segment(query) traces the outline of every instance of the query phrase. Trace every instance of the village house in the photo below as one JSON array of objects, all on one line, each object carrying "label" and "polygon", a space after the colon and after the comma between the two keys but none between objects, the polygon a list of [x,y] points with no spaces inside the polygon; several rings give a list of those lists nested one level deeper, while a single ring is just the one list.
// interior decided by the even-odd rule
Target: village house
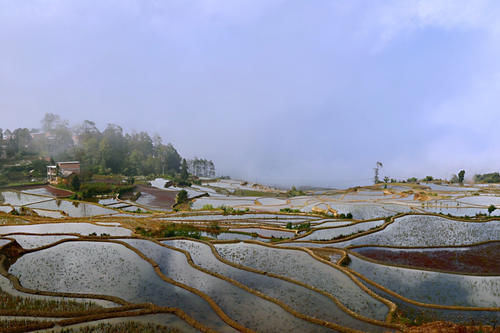
[{"label": "village house", "polygon": [[59,162],[51,166],[47,166],[47,180],[52,184],[56,184],[62,181],[67,180],[74,175],[80,175],[80,161],[68,161],[66,162]]}]

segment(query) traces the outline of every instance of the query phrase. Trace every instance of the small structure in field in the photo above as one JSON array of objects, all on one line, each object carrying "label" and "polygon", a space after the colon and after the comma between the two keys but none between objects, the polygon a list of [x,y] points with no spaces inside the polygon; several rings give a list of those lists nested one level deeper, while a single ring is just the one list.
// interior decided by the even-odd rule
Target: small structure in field
[{"label": "small structure in field", "polygon": [[72,176],[76,175],[80,175],[80,161],[68,161],[66,162],[59,162],[51,166],[47,166],[47,180],[52,184],[56,184],[62,181],[68,181]]}]

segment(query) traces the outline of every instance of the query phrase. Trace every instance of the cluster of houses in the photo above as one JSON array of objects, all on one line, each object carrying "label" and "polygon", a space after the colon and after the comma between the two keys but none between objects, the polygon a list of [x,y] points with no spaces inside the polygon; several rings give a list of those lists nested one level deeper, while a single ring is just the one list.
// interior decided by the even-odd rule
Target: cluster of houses
[{"label": "cluster of houses", "polygon": [[62,182],[66,182],[76,175],[80,175],[80,161],[68,161],[66,162],[59,162],[54,165],[47,166],[47,179],[50,184],[56,184]]}]

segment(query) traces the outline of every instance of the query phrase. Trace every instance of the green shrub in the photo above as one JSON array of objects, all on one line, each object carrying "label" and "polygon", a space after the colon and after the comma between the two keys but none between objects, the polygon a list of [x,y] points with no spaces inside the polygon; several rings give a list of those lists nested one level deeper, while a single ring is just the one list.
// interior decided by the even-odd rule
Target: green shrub
[{"label": "green shrub", "polygon": [[81,185],[79,176],[77,175],[76,175],[72,177],[71,182],[71,186],[70,186],[73,191],[77,191],[79,190]]},{"label": "green shrub", "polygon": [[311,229],[311,225],[310,222],[307,222],[296,225],[293,225],[292,222],[288,222],[286,226],[287,229],[292,229],[302,231],[308,231]]},{"label": "green shrub", "polygon": [[491,214],[492,213],[497,209],[493,204],[488,207],[488,212],[490,216]]},{"label": "green shrub", "polygon": [[474,181],[478,183],[500,183],[500,174],[497,172],[493,172],[495,173],[480,174],[476,174],[474,177]]},{"label": "green shrub", "polygon": [[176,196],[176,204],[180,204],[184,203],[188,201],[188,194],[186,190],[182,190],[178,192]]},{"label": "green shrub", "polygon": [[164,226],[159,230],[154,231],[150,229],[146,229],[141,227],[136,227],[136,233],[146,237],[151,237],[151,238],[155,237],[159,238],[178,237],[187,237],[191,238],[200,239],[201,237],[201,232],[195,227],[191,225],[187,224],[179,224],[171,223]]},{"label": "green shrub", "polygon": [[286,207],[288,208],[284,208],[280,209],[280,212],[289,213],[301,213],[300,209],[293,209]]},{"label": "green shrub", "polygon": [[100,195],[115,193],[120,196],[125,193],[132,191],[135,187],[135,185],[126,185],[128,184],[118,185],[99,182],[94,183],[86,183],[80,186],[80,192],[82,198],[91,198]]},{"label": "green shrub", "polygon": [[290,190],[287,192],[287,196],[289,197],[298,196],[306,195],[305,194],[303,191],[299,190],[297,190],[295,186],[292,186]]}]

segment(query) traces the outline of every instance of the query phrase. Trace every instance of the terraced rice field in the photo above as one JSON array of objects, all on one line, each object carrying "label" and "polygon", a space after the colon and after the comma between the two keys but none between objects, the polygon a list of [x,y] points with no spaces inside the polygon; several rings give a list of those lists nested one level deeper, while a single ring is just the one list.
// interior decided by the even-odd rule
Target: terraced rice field
[{"label": "terraced rice field", "polygon": [[389,264],[393,264],[417,268],[423,268],[454,272],[459,273],[482,274],[495,274],[500,275],[500,256],[496,255],[500,252],[500,242],[492,242],[479,245],[466,247],[425,248],[412,248],[414,249],[402,248],[372,247],[362,247],[353,249],[353,251],[362,255],[362,256]]},{"label": "terraced rice field", "polygon": [[[58,326],[70,329],[116,325],[122,329],[150,329],[149,323],[190,332],[388,332],[405,331],[410,324],[442,320],[465,324],[472,322],[494,326],[500,319],[500,219],[489,215],[474,216],[476,211],[485,212],[490,204],[500,203],[497,187],[463,187],[433,184],[427,189],[410,185],[395,185],[345,191],[325,191],[287,199],[281,191],[236,181],[209,182],[193,188],[193,193],[203,191],[210,196],[193,200],[192,211],[168,213],[169,200],[163,207],[154,191],[169,195],[174,192],[162,189],[161,181],[155,181],[156,189],[152,189],[135,203],[110,198],[91,203],[57,199],[44,189],[3,191],[0,215],[0,298],[7,304],[19,304],[15,307],[0,308],[0,325],[20,325],[27,331]],[[256,189],[273,192],[276,197],[240,197],[236,194]],[[122,213],[138,207],[148,207],[148,214]],[[457,217],[430,214],[429,211],[451,212],[457,210]],[[224,213],[218,206],[232,207],[241,211]],[[422,198],[429,192],[430,201],[404,192],[412,191]],[[17,217],[9,213],[15,208],[25,216]],[[186,238],[186,230],[195,238]]]},{"label": "terraced rice field", "polygon": [[301,241],[322,240],[330,240],[337,239],[355,234],[375,228],[379,227],[386,222],[383,220],[377,220],[375,221],[363,222],[350,225],[346,226],[333,227],[324,229],[319,229],[315,230],[310,234],[300,238]]},{"label": "terraced rice field", "polygon": [[0,226],[0,235],[19,233],[46,234],[53,234],[58,233],[73,234],[88,235],[94,233],[99,234],[105,234],[113,236],[127,236],[131,234],[130,230],[121,227],[111,226],[101,226],[88,223],[46,223],[42,224],[19,225],[13,226]]}]

